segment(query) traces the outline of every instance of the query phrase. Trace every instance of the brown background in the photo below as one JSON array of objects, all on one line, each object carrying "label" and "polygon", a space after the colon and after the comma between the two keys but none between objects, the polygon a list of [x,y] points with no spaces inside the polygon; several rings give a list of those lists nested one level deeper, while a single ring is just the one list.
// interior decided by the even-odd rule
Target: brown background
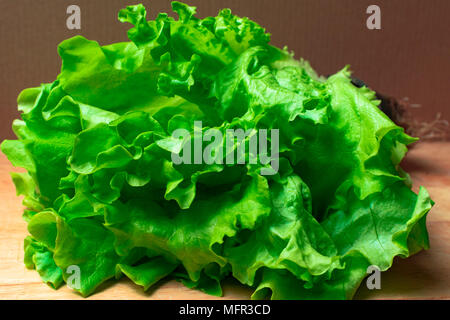
[{"label": "brown background", "polygon": [[[296,53],[296,57],[305,57],[319,73],[325,75],[336,72],[347,64],[351,65],[355,75],[377,91],[400,98],[409,97],[410,101],[422,106],[415,112],[425,120],[431,120],[439,111],[445,119],[450,119],[450,0],[246,0],[185,0],[190,4],[198,7],[198,17],[216,15],[219,8],[228,7],[236,14],[249,17],[263,25],[272,35],[272,44],[279,46],[286,45]],[[130,26],[117,21],[117,11],[128,4],[144,3],[150,10],[149,17],[154,17],[158,11],[170,11],[170,0],[139,1],[107,0],[0,0],[0,140],[13,137],[10,127],[11,120],[18,117],[15,99],[22,89],[53,81],[58,74],[60,62],[56,49],[59,42],[78,33],[104,44],[127,40],[126,31]],[[78,4],[81,8],[82,30],[67,30],[66,25],[66,7],[71,4]],[[367,30],[366,25],[366,9],[371,3],[381,6],[382,30]]]}]

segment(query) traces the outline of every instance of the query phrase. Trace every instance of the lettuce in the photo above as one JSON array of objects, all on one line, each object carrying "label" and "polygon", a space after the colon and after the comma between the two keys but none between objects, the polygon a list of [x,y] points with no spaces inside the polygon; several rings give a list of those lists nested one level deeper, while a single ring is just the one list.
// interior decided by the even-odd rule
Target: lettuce
[{"label": "lettuce", "polygon": [[[230,276],[255,289],[252,298],[293,299],[351,299],[372,264],[384,271],[390,268],[396,255],[405,258],[429,246],[425,218],[433,203],[424,187],[416,195],[411,189],[410,178],[399,166],[409,144],[415,141],[380,111],[374,93],[366,87],[357,88],[352,83],[348,67],[327,79],[318,76],[306,61],[294,59],[290,52],[269,45],[270,37],[258,23],[231,14],[229,9],[222,10],[217,17],[195,18],[195,8],[173,1],[172,6],[178,20],[162,13],[148,22],[143,5],[129,6],[119,12],[119,20],[135,25],[127,32],[131,41],[103,46],[79,36],[63,41],[57,49],[62,60],[62,71],[54,82],[22,91],[17,100],[22,119],[14,121],[13,128],[19,140],[6,140],[0,146],[13,165],[25,168],[28,173],[13,173],[12,178],[27,208],[24,214],[30,235],[25,240],[25,265],[38,271],[43,281],[56,288],[64,282],[71,283],[73,265],[79,268],[79,285],[71,286],[84,296],[91,295],[104,280],[126,276],[146,290],[162,278],[171,277],[212,295],[222,295],[221,280]],[[267,164],[246,162],[238,164],[219,162],[190,164],[173,162],[171,155],[179,154],[186,143],[195,143],[196,132],[205,133],[211,127],[224,134],[228,129],[263,130],[279,129],[279,168],[274,174],[264,175],[260,172]],[[181,127],[189,133],[184,139],[175,139],[172,134]],[[203,121],[200,130],[194,121]],[[245,150],[245,160],[253,155]]]}]

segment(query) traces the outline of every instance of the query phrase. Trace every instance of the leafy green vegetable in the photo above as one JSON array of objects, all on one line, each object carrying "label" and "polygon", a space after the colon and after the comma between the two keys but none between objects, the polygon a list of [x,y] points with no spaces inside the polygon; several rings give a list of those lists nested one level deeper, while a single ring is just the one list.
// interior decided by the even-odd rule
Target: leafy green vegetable
[{"label": "leafy green vegetable", "polygon": [[[305,60],[298,61],[288,52],[269,45],[269,35],[254,21],[232,15],[229,9],[222,10],[217,17],[195,18],[195,8],[175,1],[171,6],[180,18],[174,19],[163,13],[148,22],[143,5],[130,6],[119,12],[119,20],[135,25],[128,33],[131,42],[103,46],[79,36],[64,41],[57,47],[62,60],[62,70],[56,81],[23,91],[17,100],[23,118],[12,123],[18,140],[2,142],[2,150],[14,165],[25,168],[27,173],[13,173],[12,178],[27,208],[24,214],[31,235],[25,239],[25,265],[38,271],[43,281],[55,288],[75,276],[69,269],[79,268],[79,286],[71,286],[85,296],[91,294],[104,280],[125,275],[146,290],[162,278],[173,277],[188,286],[221,296],[220,281],[229,275],[255,289],[253,298],[294,299],[351,299],[372,264],[387,271],[396,256],[407,257],[429,246],[425,218],[433,203],[423,187],[416,196],[410,189],[410,178],[399,166],[409,144],[415,140],[407,135],[378,109],[374,93],[368,89],[353,87],[347,67],[327,79],[318,76]],[[171,154],[181,155],[184,143],[195,143],[196,132],[206,133],[211,127],[225,134],[228,129],[261,130],[279,129],[279,171],[272,175],[262,175],[260,169],[268,165],[247,161],[240,165],[220,162],[189,164],[172,162]],[[174,138],[173,133],[180,128],[187,130],[188,136],[181,140]],[[193,121],[202,121],[204,128],[198,128]],[[245,159],[253,156],[247,149]],[[218,150],[225,144],[219,141]]]}]

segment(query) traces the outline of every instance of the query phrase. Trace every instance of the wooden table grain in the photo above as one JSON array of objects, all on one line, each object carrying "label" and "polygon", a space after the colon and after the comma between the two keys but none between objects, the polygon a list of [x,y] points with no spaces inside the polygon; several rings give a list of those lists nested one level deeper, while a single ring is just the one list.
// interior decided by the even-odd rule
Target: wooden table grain
[{"label": "wooden table grain", "polygon": [[[396,258],[391,269],[381,274],[381,290],[367,290],[364,281],[355,297],[357,299],[450,299],[450,143],[441,142],[429,143],[424,142],[415,145],[404,160],[403,167],[412,175],[415,191],[421,185],[425,186],[436,203],[429,215],[427,223],[430,236],[431,249],[423,251],[408,259]],[[23,240],[27,233],[26,224],[21,218],[22,210],[21,199],[16,196],[9,172],[18,170],[13,168],[4,155],[0,153],[0,299],[85,299],[65,285],[55,291],[41,281],[37,272],[26,269],[23,263]],[[175,281],[163,281],[147,292],[124,277],[119,281],[109,281],[101,286],[97,293],[86,299],[195,299],[248,299],[252,291],[231,280],[224,283],[224,297],[220,298],[210,296],[198,291],[189,289]]]}]

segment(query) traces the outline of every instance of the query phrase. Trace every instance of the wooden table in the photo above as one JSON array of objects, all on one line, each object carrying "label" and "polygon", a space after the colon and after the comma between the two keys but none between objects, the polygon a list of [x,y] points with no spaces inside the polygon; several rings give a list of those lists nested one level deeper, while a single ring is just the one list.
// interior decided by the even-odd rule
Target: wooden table
[{"label": "wooden table", "polygon": [[[427,223],[430,235],[431,249],[420,253],[408,259],[395,258],[393,268],[381,274],[381,289],[369,291],[363,284],[354,298],[359,299],[450,299],[450,143],[418,143],[409,153],[402,166],[412,175],[415,191],[420,184],[426,187],[436,204],[429,215]],[[8,173],[14,170],[3,154],[0,154],[0,299],[84,299],[65,285],[56,291],[42,283],[38,274],[25,268],[23,262],[23,240],[27,233],[26,224],[21,218],[22,210],[21,200],[15,195],[15,190]],[[176,281],[165,281],[147,292],[124,277],[121,281],[109,281],[101,287],[97,293],[87,299],[208,299],[215,298],[198,291],[188,289]],[[248,299],[251,293],[249,289],[230,281],[224,284],[224,299]]]}]

